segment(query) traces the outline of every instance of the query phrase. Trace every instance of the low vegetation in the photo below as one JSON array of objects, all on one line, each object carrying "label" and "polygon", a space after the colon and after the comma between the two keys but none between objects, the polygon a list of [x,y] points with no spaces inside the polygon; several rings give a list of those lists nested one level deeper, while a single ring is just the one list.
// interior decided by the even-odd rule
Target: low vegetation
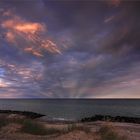
[{"label": "low vegetation", "polygon": [[46,135],[47,132],[44,126],[37,122],[29,120],[24,120],[22,123],[21,133],[22,132],[27,133],[35,135]]},{"label": "low vegetation", "polygon": [[0,121],[0,129],[1,131],[3,127],[8,126],[10,125],[8,124],[18,124],[22,126],[18,132],[31,134],[34,135],[48,135],[60,133],[60,130],[53,128],[47,128],[41,123],[37,121],[30,119],[12,119],[2,118],[1,116]]},{"label": "low vegetation", "polygon": [[42,124],[38,122],[31,120],[26,120],[22,122],[22,126],[23,126],[21,130],[21,132],[27,133],[35,135],[49,135],[59,133],[61,132],[57,129],[53,128],[47,128]]},{"label": "low vegetation", "polygon": [[10,122],[8,120],[2,117],[0,117],[0,129],[8,124]]},{"label": "low vegetation", "polygon": [[127,138],[123,136],[120,136],[114,128],[109,125],[103,126],[101,127],[97,133],[93,133],[88,126],[84,126],[81,124],[72,123],[74,124],[68,124],[68,126],[62,129],[56,128],[51,128],[46,126],[42,123],[36,120],[25,118],[12,118],[0,117],[0,132],[3,133],[7,132],[7,130],[13,132],[13,129],[16,132],[32,134],[33,135],[53,135],[53,134],[58,136],[62,134],[64,134],[75,131],[83,131],[88,134],[89,132],[91,136],[92,135],[99,136],[100,140],[127,140]]},{"label": "low vegetation", "polygon": [[91,130],[87,127],[82,126],[74,124],[69,124],[67,128],[66,132],[70,132],[75,130],[84,131],[84,132],[89,133],[90,131]]},{"label": "low vegetation", "polygon": [[41,123],[35,120],[25,118],[21,119],[16,118],[8,119],[10,118],[1,117],[0,120],[0,130],[4,127],[9,125],[10,124],[16,124],[21,125],[21,127],[18,131],[18,132],[31,134],[34,135],[45,135],[60,134],[58,135],[63,134],[65,134],[70,132],[73,131],[77,130],[86,132],[87,133],[91,132],[90,131],[90,129],[85,127],[74,124],[69,124],[66,128],[59,130],[61,129],[55,128],[48,128],[46,127]]},{"label": "low vegetation", "polygon": [[128,139],[124,136],[122,136],[118,135],[118,134],[114,129],[113,127],[109,126],[104,126],[100,128],[99,133],[99,134],[101,138],[101,140],[126,140]]}]

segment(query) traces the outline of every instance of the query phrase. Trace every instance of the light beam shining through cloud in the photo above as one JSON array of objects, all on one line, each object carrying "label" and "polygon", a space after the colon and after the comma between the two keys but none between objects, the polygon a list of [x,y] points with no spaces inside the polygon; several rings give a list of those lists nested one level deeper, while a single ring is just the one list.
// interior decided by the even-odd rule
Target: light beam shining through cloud
[{"label": "light beam shining through cloud", "polygon": [[51,1],[43,0],[33,1],[21,0],[23,1],[9,0],[0,0],[0,98],[140,98],[140,38],[139,40],[140,32],[140,2],[135,0],[134,1],[116,0],[89,1],[85,0],[77,1],[61,1],[63,0]]}]

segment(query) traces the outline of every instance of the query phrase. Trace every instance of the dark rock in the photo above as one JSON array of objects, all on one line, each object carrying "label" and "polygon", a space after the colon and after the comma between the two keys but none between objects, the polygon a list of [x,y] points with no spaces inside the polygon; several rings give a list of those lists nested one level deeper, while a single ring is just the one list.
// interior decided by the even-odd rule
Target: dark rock
[{"label": "dark rock", "polygon": [[8,110],[0,110],[0,113],[9,114],[16,114],[24,116],[28,118],[34,119],[39,118],[45,116],[45,115],[33,112],[26,111],[22,111]]},{"label": "dark rock", "polygon": [[117,116],[113,117],[114,116],[104,115],[95,115],[95,116],[84,118],[81,119],[81,122],[86,122],[101,121],[105,121],[120,122],[135,123],[136,123],[140,124],[140,118],[132,117]]}]

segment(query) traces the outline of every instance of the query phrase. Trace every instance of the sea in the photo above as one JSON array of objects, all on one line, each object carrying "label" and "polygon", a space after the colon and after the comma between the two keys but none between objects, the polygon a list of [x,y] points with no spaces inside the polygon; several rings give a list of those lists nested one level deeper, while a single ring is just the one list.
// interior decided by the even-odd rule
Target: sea
[{"label": "sea", "polygon": [[96,115],[102,115],[121,116],[136,117],[140,118],[140,99],[0,99],[0,110],[10,110],[29,111],[44,114],[48,120],[80,120],[81,118],[90,117]]}]

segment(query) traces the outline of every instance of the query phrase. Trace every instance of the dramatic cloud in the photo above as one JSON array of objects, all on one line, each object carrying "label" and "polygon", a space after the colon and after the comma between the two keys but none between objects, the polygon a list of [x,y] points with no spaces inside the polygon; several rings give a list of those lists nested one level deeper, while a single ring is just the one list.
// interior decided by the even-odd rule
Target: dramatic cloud
[{"label": "dramatic cloud", "polygon": [[140,2],[136,1],[111,0],[99,1],[88,1],[84,0],[78,1],[64,1],[60,0],[56,1],[50,1],[42,0],[34,1],[1,0],[0,3],[0,97],[3,98],[140,98],[140,45],[139,47],[140,42],[139,38],[140,34],[140,22],[139,18],[140,14]]},{"label": "dramatic cloud", "polygon": [[[47,30],[45,26],[46,25],[40,24],[42,23],[29,22],[25,20],[24,20],[18,16],[14,15],[11,11],[7,11],[3,13],[3,16],[8,19],[3,20],[0,26],[6,30],[5,33],[6,38],[9,43],[13,43],[15,46],[19,47],[25,51],[30,53],[34,55],[42,57],[43,56],[43,52],[47,50],[48,51],[52,53],[61,53],[59,49],[58,49],[56,44],[51,41],[52,40],[47,39],[46,34]],[[22,42],[23,44],[20,43]]]}]

